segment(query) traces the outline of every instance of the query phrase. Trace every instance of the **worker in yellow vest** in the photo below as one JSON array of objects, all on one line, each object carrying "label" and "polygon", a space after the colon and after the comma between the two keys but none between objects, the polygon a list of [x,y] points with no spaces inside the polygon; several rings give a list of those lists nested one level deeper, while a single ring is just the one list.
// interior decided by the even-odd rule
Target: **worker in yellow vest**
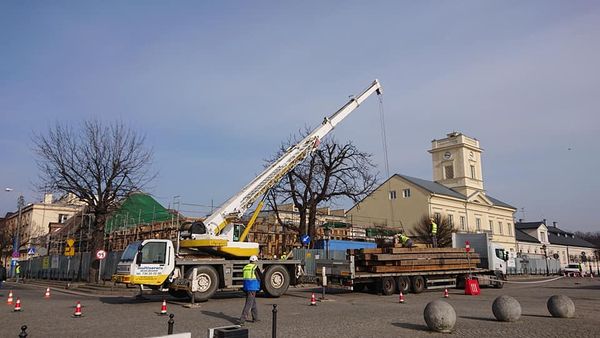
[{"label": "worker in yellow vest", "polygon": [[394,235],[394,245],[401,245],[402,247],[409,248],[413,247],[413,241],[407,236],[402,233],[401,233]]},{"label": "worker in yellow vest", "polygon": [[438,227],[434,220],[434,218],[430,218],[431,226],[431,227],[432,246],[435,248],[439,247],[438,246],[437,239],[437,233]]},{"label": "worker in yellow vest", "polygon": [[[255,322],[259,321],[255,297],[257,292],[260,290],[261,281],[263,278],[262,273],[256,263],[259,259],[254,255],[250,257],[250,263],[243,267],[243,289],[246,294],[246,300],[239,322],[240,325],[244,325],[245,321]],[[252,320],[247,319],[250,312],[252,316]]]},{"label": "worker in yellow vest", "polygon": [[16,281],[18,283],[19,283],[21,272],[21,267],[19,263],[17,262],[15,267]]}]

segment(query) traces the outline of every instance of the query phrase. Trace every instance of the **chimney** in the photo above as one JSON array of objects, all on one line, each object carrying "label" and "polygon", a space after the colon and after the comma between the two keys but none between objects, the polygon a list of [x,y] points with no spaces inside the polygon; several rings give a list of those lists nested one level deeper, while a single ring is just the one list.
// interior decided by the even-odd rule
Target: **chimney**
[{"label": "chimney", "polygon": [[523,219],[520,218],[519,221],[519,223],[522,223]]},{"label": "chimney", "polygon": [[46,204],[52,204],[53,199],[53,195],[50,193],[46,193],[44,194],[43,203]]},{"label": "chimney", "polygon": [[553,227],[556,228],[557,228],[557,222],[555,221],[553,221]]},{"label": "chimney", "polygon": [[546,219],[543,219],[542,223],[545,225],[546,225]]}]

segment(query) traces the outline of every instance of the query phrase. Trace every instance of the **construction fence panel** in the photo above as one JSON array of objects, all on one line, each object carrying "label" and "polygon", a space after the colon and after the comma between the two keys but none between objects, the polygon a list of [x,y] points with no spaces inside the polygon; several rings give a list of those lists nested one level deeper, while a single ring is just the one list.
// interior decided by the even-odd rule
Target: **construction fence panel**
[{"label": "construction fence panel", "polygon": [[313,277],[317,276],[321,273],[316,270],[316,259],[325,259],[342,260],[346,260],[346,250],[333,250],[327,251],[323,249],[311,249],[297,248],[292,250],[293,258],[296,259],[301,260],[306,275]]},{"label": "construction fence panel", "polygon": [[558,274],[561,270],[561,266],[559,261],[553,258],[548,258],[546,267],[546,259],[542,258],[517,257],[513,259],[513,264],[509,264],[509,266],[507,269],[507,274],[518,275],[542,275],[548,272],[551,274]]},{"label": "construction fence panel", "polygon": [[[20,261],[23,277],[30,279],[66,280],[75,281],[89,281],[90,258],[91,254],[87,252],[71,256],[54,255],[39,257],[34,257],[28,260]],[[122,251],[108,252],[102,264],[101,280],[110,280],[112,276],[115,272],[122,253]]]}]

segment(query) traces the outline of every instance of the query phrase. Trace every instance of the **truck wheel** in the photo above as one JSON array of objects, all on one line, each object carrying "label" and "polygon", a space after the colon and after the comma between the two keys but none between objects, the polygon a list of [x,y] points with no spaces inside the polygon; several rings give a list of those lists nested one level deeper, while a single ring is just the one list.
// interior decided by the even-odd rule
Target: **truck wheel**
[{"label": "truck wheel", "polygon": [[385,295],[391,295],[395,293],[396,289],[396,282],[393,277],[384,277],[381,279],[382,287],[382,293]]},{"label": "truck wheel", "polygon": [[184,298],[188,297],[188,292],[184,290],[179,290],[169,289],[168,291],[169,295],[170,295],[176,298]]},{"label": "truck wheel", "polygon": [[[501,280],[506,280],[505,276],[500,272],[496,271],[494,275],[495,275],[496,279]],[[503,288],[504,284],[505,283],[500,282],[496,282],[492,284],[495,288],[499,289]]]},{"label": "truck wheel", "polygon": [[412,292],[416,294],[423,292],[423,291],[425,288],[425,281],[423,277],[421,276],[413,276],[415,277],[411,277],[411,284]]},{"label": "truck wheel", "polygon": [[404,294],[408,293],[410,289],[410,280],[409,278],[404,276],[399,276],[401,277],[397,277],[397,289],[403,293]]},{"label": "truck wheel", "polygon": [[271,265],[267,270],[264,276],[264,290],[269,296],[274,297],[279,297],[285,293],[289,287],[290,279],[289,273],[286,268],[280,265]]},{"label": "truck wheel", "polygon": [[219,282],[218,276],[216,270],[211,266],[196,266],[196,277],[193,281],[192,277],[194,269],[189,269],[188,273],[186,274],[186,278],[191,281],[192,286],[193,286],[199,290],[195,292],[186,291],[189,297],[194,297],[195,302],[202,302],[206,301],[213,296],[217,289]]}]

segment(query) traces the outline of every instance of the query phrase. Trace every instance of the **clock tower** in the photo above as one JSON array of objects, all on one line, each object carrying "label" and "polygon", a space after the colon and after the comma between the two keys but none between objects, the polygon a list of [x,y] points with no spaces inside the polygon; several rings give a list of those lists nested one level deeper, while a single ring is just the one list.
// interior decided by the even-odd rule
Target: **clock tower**
[{"label": "clock tower", "polygon": [[479,141],[475,139],[458,132],[448,133],[446,138],[432,141],[432,148],[428,152],[432,154],[433,168],[433,180],[464,195],[468,198],[477,192],[483,192],[483,182],[481,160],[481,156],[482,150],[479,146]]}]

